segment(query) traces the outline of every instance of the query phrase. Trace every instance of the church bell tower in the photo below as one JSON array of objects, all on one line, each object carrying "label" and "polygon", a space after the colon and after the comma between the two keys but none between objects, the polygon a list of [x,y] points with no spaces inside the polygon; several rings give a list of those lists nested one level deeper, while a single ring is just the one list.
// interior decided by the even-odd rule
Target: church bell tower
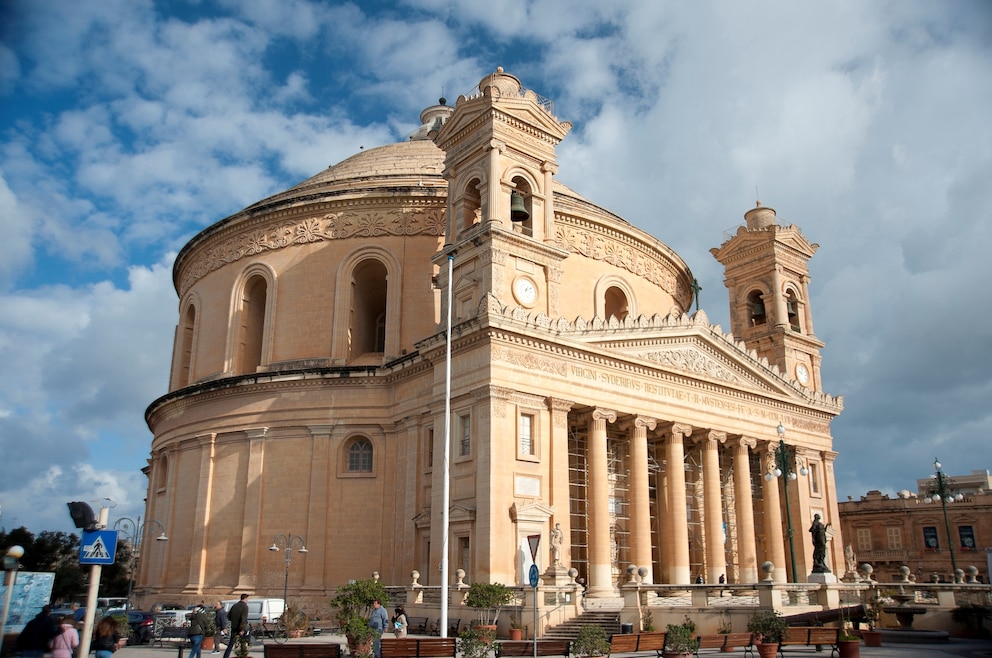
[{"label": "church bell tower", "polygon": [[795,225],[785,227],[776,223],[776,211],[757,202],[756,207],[745,213],[746,225],[739,228],[736,235],[710,251],[725,268],[725,284],[729,291],[732,334],[802,386],[813,391],[822,391],[820,370],[822,342],[814,336],[808,284],[809,278],[808,262],[820,246],[809,242]]},{"label": "church bell tower", "polygon": [[[555,245],[554,208],[552,177],[557,170],[555,147],[567,134],[572,126],[553,117],[551,103],[523,87],[518,79],[499,68],[479,82],[477,95],[458,97],[453,114],[431,137],[445,153],[445,178],[449,181],[445,246],[433,259],[441,271],[438,278],[443,290],[451,290],[454,319],[461,322],[477,314],[481,301],[490,293],[505,306],[519,306],[531,313],[556,314],[561,263],[568,253]],[[444,261],[454,253],[452,281],[448,286]]]}]

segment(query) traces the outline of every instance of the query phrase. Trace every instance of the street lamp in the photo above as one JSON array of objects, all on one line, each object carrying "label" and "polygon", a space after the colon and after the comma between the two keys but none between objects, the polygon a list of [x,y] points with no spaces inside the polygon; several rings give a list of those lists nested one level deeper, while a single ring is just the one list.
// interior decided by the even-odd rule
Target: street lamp
[{"label": "street lamp", "polygon": [[954,494],[951,489],[953,482],[943,475],[940,462],[935,458],[933,465],[936,472],[934,476],[937,485],[924,499],[925,503],[937,502],[941,503],[944,518],[948,544],[954,577],[957,578],[957,567],[954,549],[954,543],[951,532],[947,509],[947,502],[961,502],[964,497],[961,493]]},{"label": "street lamp", "polygon": [[309,553],[305,546],[305,541],[302,536],[289,534],[283,535],[277,535],[274,539],[273,545],[268,550],[275,552],[285,549],[285,571],[283,598],[284,604],[286,601],[288,586],[288,578],[291,561],[292,551],[295,547],[299,553],[304,554]]},{"label": "street lamp", "polygon": [[[785,474],[789,480],[797,480],[797,475],[793,467],[797,462],[794,447],[787,446],[784,441],[785,428],[780,422],[776,429],[779,439],[779,443],[774,452],[775,462],[775,467],[773,471],[765,474],[765,479],[770,482],[773,478],[778,478]],[[793,581],[798,583],[798,577],[794,544],[794,533],[791,519],[789,499],[789,484],[787,480],[784,484],[784,505],[787,524],[787,533],[789,545]],[[804,465],[799,470],[799,475],[806,476],[808,471]]]},{"label": "street lamp", "polygon": [[127,596],[127,607],[132,608],[131,599],[134,582],[134,577],[145,531],[151,528],[153,532],[157,529],[160,533],[155,539],[159,541],[168,541],[165,528],[161,523],[155,520],[147,520],[142,524],[140,515],[137,521],[127,517],[123,517],[117,520],[114,527],[130,542],[132,550],[131,563],[129,573],[129,584]]},{"label": "street lamp", "polygon": [[20,565],[18,561],[24,554],[24,548],[18,545],[14,545],[9,547],[2,561],[3,571],[11,575],[5,578],[6,590],[2,612],[2,617],[0,617],[0,653],[2,653],[3,638],[6,631],[6,621],[8,616],[12,592],[16,583],[17,571]]}]

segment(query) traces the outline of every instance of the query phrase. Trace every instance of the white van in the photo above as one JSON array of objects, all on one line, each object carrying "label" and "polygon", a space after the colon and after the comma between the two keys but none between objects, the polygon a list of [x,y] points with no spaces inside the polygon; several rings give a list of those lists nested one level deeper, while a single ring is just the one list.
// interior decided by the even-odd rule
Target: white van
[{"label": "white van", "polygon": [[[248,623],[254,626],[262,623],[263,619],[269,623],[275,622],[283,613],[285,609],[285,603],[283,599],[267,598],[263,598],[255,599],[249,598],[246,602],[248,606]],[[221,601],[226,612],[230,613],[231,608],[239,599]]]}]

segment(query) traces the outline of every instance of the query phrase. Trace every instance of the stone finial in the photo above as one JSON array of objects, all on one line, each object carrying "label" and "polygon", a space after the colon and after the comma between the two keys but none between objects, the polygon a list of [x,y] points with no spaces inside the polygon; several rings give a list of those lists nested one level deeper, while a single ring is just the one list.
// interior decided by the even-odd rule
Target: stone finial
[{"label": "stone finial", "polygon": [[761,564],[761,569],[766,575],[764,582],[772,582],[773,580],[772,574],[773,574],[775,568],[773,563],[770,561],[766,561]]},{"label": "stone finial", "polygon": [[421,587],[421,584],[419,582],[419,578],[422,576],[418,570],[411,570],[410,575],[412,580],[411,587]]}]

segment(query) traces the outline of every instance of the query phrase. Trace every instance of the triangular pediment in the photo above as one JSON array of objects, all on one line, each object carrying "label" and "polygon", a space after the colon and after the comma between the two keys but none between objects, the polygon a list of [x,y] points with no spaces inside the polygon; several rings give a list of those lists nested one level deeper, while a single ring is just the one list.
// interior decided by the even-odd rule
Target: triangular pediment
[{"label": "triangular pediment", "polygon": [[718,248],[710,251],[722,262],[729,262],[740,256],[744,256],[756,248],[767,248],[769,244],[769,232],[774,232],[774,242],[777,246],[791,249],[807,258],[811,258],[820,246],[810,242],[794,224],[786,227],[774,225],[767,228],[758,230],[749,229],[745,226],[739,227],[737,233]]},{"label": "triangular pediment", "polygon": [[532,134],[536,131],[553,145],[561,141],[571,129],[571,124],[567,122],[560,122],[535,101],[524,96],[517,98],[502,98],[478,97],[463,101],[459,99],[455,112],[443,126],[434,140],[439,147],[445,150],[452,144],[464,138],[464,134],[476,131],[480,121],[486,121],[513,126],[528,134]]}]

